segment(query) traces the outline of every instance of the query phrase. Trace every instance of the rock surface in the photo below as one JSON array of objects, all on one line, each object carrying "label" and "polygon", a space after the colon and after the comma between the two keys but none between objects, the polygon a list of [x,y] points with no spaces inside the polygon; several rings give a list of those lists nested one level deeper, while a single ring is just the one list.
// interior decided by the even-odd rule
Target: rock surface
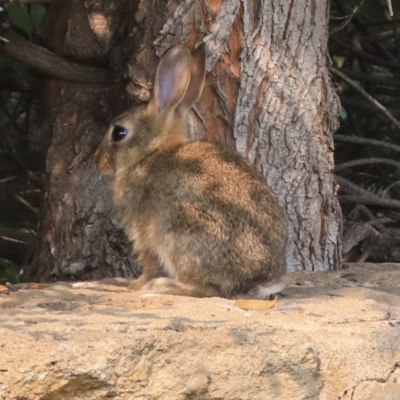
[{"label": "rock surface", "polygon": [[83,399],[90,400],[113,399],[124,400],[171,399],[250,400],[289,399],[400,400],[400,264],[364,264],[329,273],[293,273],[282,278],[288,286],[274,309],[265,312],[247,311],[233,306],[234,301],[218,298],[201,299],[137,293],[126,290],[126,280],[118,279],[98,282],[58,283],[40,287],[22,285],[20,291],[0,295],[0,400],[61,400]]}]

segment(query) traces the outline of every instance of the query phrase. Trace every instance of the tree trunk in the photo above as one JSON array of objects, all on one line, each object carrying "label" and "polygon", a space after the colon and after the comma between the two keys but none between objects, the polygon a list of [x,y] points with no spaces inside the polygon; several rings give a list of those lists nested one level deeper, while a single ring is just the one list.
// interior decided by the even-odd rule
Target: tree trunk
[{"label": "tree trunk", "polygon": [[[47,161],[48,184],[39,255],[39,277],[47,280],[51,272],[59,276],[69,275],[78,278],[95,278],[111,275],[131,275],[137,272],[127,243],[112,216],[110,193],[105,179],[100,179],[94,165],[92,155],[107,125],[94,119],[100,111],[108,120],[126,106],[125,98],[137,102],[148,100],[152,78],[158,58],[170,46],[179,42],[191,48],[204,41],[207,49],[207,77],[203,94],[190,116],[191,134],[193,138],[226,143],[248,157],[260,170],[286,210],[290,234],[287,251],[288,271],[305,269],[318,271],[338,268],[340,264],[340,208],[335,196],[335,186],[331,172],[333,167],[333,146],[332,133],[337,127],[339,103],[330,81],[327,49],[329,4],[327,0],[300,2],[285,0],[270,1],[210,0],[165,1],[161,0],[85,2],[73,1],[68,20],[63,52],[77,58],[102,59],[109,53],[111,63],[115,68],[116,83],[106,87],[80,86],[63,83],[54,112],[45,125],[52,135]],[[122,80],[125,71],[129,77],[129,84]]]},{"label": "tree trunk", "polygon": [[[44,105],[49,115],[44,125],[43,134],[50,144],[47,157],[47,175],[39,244],[35,265],[38,279],[45,281],[51,279],[96,279],[108,276],[131,276],[138,273],[130,246],[112,213],[111,192],[108,185],[104,183],[94,165],[93,154],[104,130],[112,117],[124,110],[123,86],[118,81],[103,86],[81,85],[47,79],[43,89]],[[119,29],[123,24],[125,14],[135,15],[135,2],[109,1],[98,2],[62,0],[53,4],[46,32],[47,45],[53,52],[59,52],[76,60],[102,65],[114,45],[118,45]]]}]

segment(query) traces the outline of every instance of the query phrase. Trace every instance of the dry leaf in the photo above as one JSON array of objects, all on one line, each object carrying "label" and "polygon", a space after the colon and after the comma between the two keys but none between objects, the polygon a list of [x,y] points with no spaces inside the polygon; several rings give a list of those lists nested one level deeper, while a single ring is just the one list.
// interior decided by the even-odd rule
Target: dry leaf
[{"label": "dry leaf", "polygon": [[7,294],[9,294],[9,289],[4,285],[0,284],[0,293]]},{"label": "dry leaf", "polygon": [[277,297],[276,297],[272,300],[266,300],[244,299],[239,299],[235,301],[234,306],[237,307],[247,310],[256,311],[264,311],[272,308],[276,305],[277,301]]},{"label": "dry leaf", "polygon": [[25,289],[36,290],[40,290],[44,289],[44,285],[37,283],[31,283],[27,284],[24,288]]}]

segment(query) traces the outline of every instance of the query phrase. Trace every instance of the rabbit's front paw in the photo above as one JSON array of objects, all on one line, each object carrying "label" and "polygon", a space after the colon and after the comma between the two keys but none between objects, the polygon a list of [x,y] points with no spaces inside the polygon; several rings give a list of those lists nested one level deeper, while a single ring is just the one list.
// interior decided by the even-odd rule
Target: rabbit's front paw
[{"label": "rabbit's front paw", "polygon": [[150,280],[146,275],[142,274],[139,278],[135,280],[129,285],[129,289],[131,290],[135,290],[137,291],[142,289],[149,281]]},{"label": "rabbit's front paw", "polygon": [[175,282],[174,280],[166,277],[159,277],[151,280],[145,285],[144,289],[149,291],[153,291],[161,293],[168,291],[170,287],[174,286]]}]

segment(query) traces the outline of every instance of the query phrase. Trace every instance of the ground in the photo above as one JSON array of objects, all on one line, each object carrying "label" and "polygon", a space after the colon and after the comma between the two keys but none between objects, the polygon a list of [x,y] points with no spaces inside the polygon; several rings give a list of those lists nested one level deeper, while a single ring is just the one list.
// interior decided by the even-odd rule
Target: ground
[{"label": "ground", "polygon": [[275,307],[265,311],[249,311],[234,306],[234,300],[215,298],[202,299],[131,292],[126,288],[129,280],[117,279],[96,282],[56,283],[42,286],[22,285],[18,291],[0,295],[0,400],[137,399],[238,399],[291,399],[395,400],[400,398],[400,264],[353,264],[342,270],[328,273],[292,273],[281,278],[287,286]]}]

